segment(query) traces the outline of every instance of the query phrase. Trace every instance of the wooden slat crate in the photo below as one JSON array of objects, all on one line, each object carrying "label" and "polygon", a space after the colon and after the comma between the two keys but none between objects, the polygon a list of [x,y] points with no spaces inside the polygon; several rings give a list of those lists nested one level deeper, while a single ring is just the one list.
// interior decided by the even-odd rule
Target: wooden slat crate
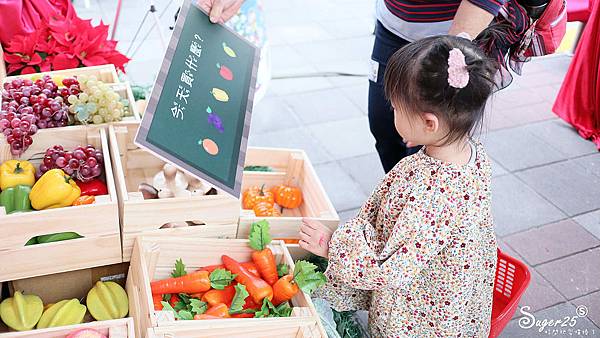
[{"label": "wooden slat crate", "polygon": [[[39,296],[45,305],[55,303],[61,300],[74,298],[83,299],[98,280],[109,279],[124,285],[127,268],[124,264],[113,265],[30,278],[14,281],[9,283],[12,295],[17,289],[25,294],[33,294]],[[15,338],[20,337],[43,338],[63,338],[75,331],[87,328],[95,329],[110,338],[135,338],[134,322],[132,318],[127,318],[103,321],[94,321],[88,311],[84,318],[84,323],[80,324],[43,329],[35,329],[21,332],[11,331],[0,321],[0,338]]]},{"label": "wooden slat crate", "polygon": [[[90,144],[103,151],[104,163],[104,171],[109,195],[97,196],[95,204],[36,211],[6,215],[4,209],[0,206],[0,228],[5,235],[0,243],[0,281],[12,280],[121,262],[121,248],[119,228],[117,194],[111,165],[106,131],[102,129],[83,129],[66,127],[58,131],[50,129],[38,131],[34,142],[20,158],[25,160],[40,156],[49,147],[59,143],[66,149],[73,149],[78,146]],[[31,238],[40,235],[71,231],[85,237],[66,241],[25,246],[26,242]],[[12,158],[4,138],[0,138],[0,163]],[[40,160],[31,160],[37,170]]]},{"label": "wooden slat crate", "polygon": [[[122,121],[118,122],[106,123],[95,125],[95,124],[71,126],[69,127],[73,128],[77,127],[82,128],[97,128],[101,127],[104,128],[110,124],[119,124],[125,122],[141,121],[141,117],[130,85],[128,82],[120,82],[117,74],[114,65],[110,64],[111,65],[105,65],[71,69],[47,72],[6,77],[2,82],[3,83],[16,78],[26,78],[37,79],[46,74],[53,76],[68,77],[80,75],[94,76],[106,83],[121,96],[121,98],[129,100],[129,108],[132,114],[131,116],[124,117]],[[33,137],[35,143],[35,134]]]},{"label": "wooden slat crate", "polygon": [[[231,239],[194,239],[178,237],[138,237],[134,247],[127,284],[127,290],[130,300],[130,313],[135,319],[136,337],[158,338],[169,337],[175,338],[208,337],[300,337],[327,337],[310,298],[300,291],[292,300],[292,304],[295,309],[291,317],[285,318],[264,318],[222,319],[195,321],[162,321],[153,308],[150,281],[163,279],[169,277],[176,259],[181,258],[187,266],[188,271],[192,271],[202,266],[221,264],[221,255],[226,254],[239,261],[250,261],[252,251],[247,240]],[[286,263],[293,269],[294,265],[291,257],[281,241],[273,241],[270,246],[278,263]]]},{"label": "wooden slat crate", "polygon": [[[164,162],[150,153],[138,147],[133,143],[139,123],[126,123],[118,126],[110,126],[109,131],[109,137],[114,170],[120,206],[120,216],[123,244],[123,261],[129,261],[135,238],[140,235],[172,236],[177,235],[199,238],[205,237],[220,238],[235,238],[238,226],[239,212],[239,200],[221,192],[217,195],[184,197],[144,200],[138,189],[138,185],[143,182],[151,184],[153,180],[154,175],[162,170]],[[200,221],[205,225],[199,225],[167,229],[159,229],[165,222]]]},{"label": "wooden slat crate", "polygon": [[242,189],[246,189],[251,186],[264,186],[269,187],[283,183],[297,185],[303,192],[303,203],[298,209],[284,209],[281,217],[255,217],[253,210],[242,210],[237,238],[247,238],[252,223],[266,218],[271,225],[271,233],[274,238],[298,238],[298,232],[302,217],[307,217],[317,219],[332,229],[336,229],[339,222],[339,217],[327,195],[309,159],[304,151],[295,149],[264,148],[248,147],[245,166],[270,166],[274,172],[264,172],[244,171]]},{"label": "wooden slat crate", "polygon": [[27,78],[35,80],[42,77],[47,74],[51,76],[70,77],[79,75],[94,76],[98,79],[106,83],[119,83],[119,79],[114,65],[108,64],[109,65],[104,65],[69,69],[30,74],[18,75],[5,77],[2,83],[12,80],[19,77],[22,78]]},{"label": "wooden slat crate", "polygon": [[0,334],[0,338],[16,338],[20,337],[37,338],[64,338],[69,334],[78,330],[85,329],[95,329],[109,338],[135,338],[135,332],[132,318],[125,318],[121,319],[86,323],[74,325],[51,328],[36,330],[21,332],[13,332]]}]

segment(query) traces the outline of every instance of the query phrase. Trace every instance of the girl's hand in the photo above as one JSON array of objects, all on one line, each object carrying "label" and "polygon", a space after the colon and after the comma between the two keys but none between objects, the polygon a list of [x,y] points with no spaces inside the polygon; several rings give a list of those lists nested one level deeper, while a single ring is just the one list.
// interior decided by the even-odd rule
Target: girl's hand
[{"label": "girl's hand", "polygon": [[316,255],[323,257],[328,258],[329,242],[334,232],[320,222],[311,219],[303,218],[299,233],[300,237],[299,245],[304,249]]},{"label": "girl's hand", "polygon": [[213,23],[224,23],[233,17],[239,10],[244,0],[196,0],[202,9],[209,13],[210,21]]}]

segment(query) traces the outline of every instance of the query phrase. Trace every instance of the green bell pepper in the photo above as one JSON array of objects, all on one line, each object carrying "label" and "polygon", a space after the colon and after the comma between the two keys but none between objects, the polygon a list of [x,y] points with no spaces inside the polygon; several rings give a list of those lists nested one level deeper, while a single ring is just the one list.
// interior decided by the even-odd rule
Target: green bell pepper
[{"label": "green bell pepper", "polygon": [[4,207],[6,214],[31,211],[31,205],[29,195],[32,187],[25,185],[16,185],[16,186],[3,190],[0,194],[0,205]]}]

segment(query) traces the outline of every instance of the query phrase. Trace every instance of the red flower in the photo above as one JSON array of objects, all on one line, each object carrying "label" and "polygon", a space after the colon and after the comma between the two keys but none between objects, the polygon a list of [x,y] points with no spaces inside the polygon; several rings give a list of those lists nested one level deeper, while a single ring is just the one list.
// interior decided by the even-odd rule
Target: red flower
[{"label": "red flower", "polygon": [[102,23],[94,28],[91,24],[91,20],[85,20],[75,17],[68,19],[61,16],[50,17],[49,22],[41,22],[38,27],[33,33],[14,37],[6,48],[4,58],[8,65],[8,74],[37,72],[107,64],[113,64],[124,72],[124,66],[130,59],[116,50],[117,41],[108,40],[108,26]]}]

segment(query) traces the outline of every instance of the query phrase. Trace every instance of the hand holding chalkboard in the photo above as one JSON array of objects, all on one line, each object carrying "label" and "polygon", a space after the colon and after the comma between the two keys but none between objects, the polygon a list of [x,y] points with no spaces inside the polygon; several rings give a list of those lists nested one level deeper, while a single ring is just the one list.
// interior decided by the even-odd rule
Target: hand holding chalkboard
[{"label": "hand holding chalkboard", "polygon": [[239,10],[244,1],[245,0],[198,0],[198,3],[203,10],[209,13],[210,21],[214,23],[219,23],[223,24],[233,17]]},{"label": "hand holding chalkboard", "polygon": [[[136,143],[190,174],[203,179],[239,198],[241,187],[241,178],[246,148],[258,58],[258,49],[225,26],[211,23],[206,13],[188,0],[184,3],[138,133]],[[229,4],[236,2],[227,0]]]}]

